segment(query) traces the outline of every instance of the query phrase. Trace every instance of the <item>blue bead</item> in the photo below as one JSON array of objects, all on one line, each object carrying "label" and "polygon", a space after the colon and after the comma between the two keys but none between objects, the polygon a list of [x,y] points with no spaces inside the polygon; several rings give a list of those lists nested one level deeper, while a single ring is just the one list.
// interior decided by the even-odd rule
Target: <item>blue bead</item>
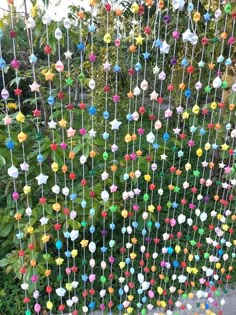
[{"label": "blue bead", "polygon": [[29,58],[29,60],[31,64],[35,64],[37,62],[37,58],[33,53]]},{"label": "blue bead", "polygon": [[163,135],[163,139],[164,141],[168,141],[170,137],[168,133],[166,131]]},{"label": "blue bead", "polygon": [[201,128],[199,132],[200,132],[200,135],[205,135],[206,134],[206,130],[203,128]]},{"label": "blue bead", "polygon": [[93,216],[94,216],[95,212],[95,210],[96,209],[92,208],[90,210],[90,215]]},{"label": "blue bead", "polygon": [[91,32],[95,32],[96,29],[94,24],[92,24],[88,26],[88,31]]},{"label": "blue bead", "polygon": [[0,68],[3,69],[6,67],[6,61],[2,58],[0,58]]},{"label": "blue bead", "polygon": [[188,60],[185,58],[183,58],[181,62],[181,66],[185,67],[188,66]]},{"label": "blue bead", "polygon": [[70,251],[66,251],[65,254],[66,257],[69,258],[71,257],[71,252]]},{"label": "blue bead", "polygon": [[52,106],[53,104],[54,106],[55,100],[53,96],[49,96],[47,100],[48,104]]},{"label": "blue bead", "polygon": [[144,237],[147,233],[146,229],[142,229],[142,234]]},{"label": "blue bead", "polygon": [[117,63],[113,68],[114,72],[120,72],[121,69],[119,65]]},{"label": "blue bead", "polygon": [[118,307],[119,312],[120,311],[124,308],[123,304],[119,304]]},{"label": "blue bead", "polygon": [[211,17],[209,13],[207,11],[207,13],[203,15],[204,17],[205,22],[206,21],[210,21]]},{"label": "blue bead", "polygon": [[145,60],[149,59],[150,55],[150,53],[146,52],[142,54],[144,55],[143,56]]},{"label": "blue bead", "polygon": [[118,291],[120,296],[122,296],[124,293],[123,289],[121,288],[120,287],[119,291]]},{"label": "blue bead", "polygon": [[225,65],[228,66],[229,66],[233,63],[232,62],[231,58],[227,58],[225,61]]},{"label": "blue bead", "polygon": [[143,292],[143,291],[140,287],[137,291],[137,292],[140,296]]},{"label": "blue bead", "polygon": [[40,164],[41,163],[44,161],[44,158],[42,154],[38,154],[37,156],[37,160]]},{"label": "blue bead", "polygon": [[0,39],[4,38],[3,37],[3,32],[1,28],[0,30]]},{"label": "blue bead", "polygon": [[13,150],[15,145],[13,141],[12,140],[8,140],[6,143],[6,145],[7,149],[12,150]]},{"label": "blue bead", "polygon": [[80,42],[77,46],[77,48],[81,51],[82,49],[83,51],[85,47],[84,43]]},{"label": "blue bead", "polygon": [[212,147],[215,151],[218,147],[218,146],[215,142],[212,146]]},{"label": "blue bead", "polygon": [[130,260],[131,261],[129,257],[128,256],[125,260],[125,261],[127,265],[130,264]]},{"label": "blue bead", "polygon": [[160,227],[160,223],[159,222],[155,222],[155,226],[158,230]]},{"label": "blue bead", "polygon": [[81,277],[83,282],[86,282],[88,280],[88,276],[85,274],[83,274],[82,277]]},{"label": "blue bead", "polygon": [[125,180],[128,180],[129,178],[129,176],[126,172],[123,176],[124,181]]},{"label": "blue bead", "polygon": [[153,143],[153,147],[156,151],[160,146],[160,145],[156,143]]},{"label": "blue bead", "polygon": [[91,115],[95,115],[97,111],[97,110],[92,104],[88,109],[88,113]]},{"label": "blue bead", "polygon": [[125,234],[126,232],[126,227],[122,227],[122,231],[121,229],[122,234]]},{"label": "blue bead", "polygon": [[192,3],[189,3],[188,6],[188,11],[191,12],[193,11],[194,7]]},{"label": "blue bead", "polygon": [[162,41],[159,39],[158,38],[155,42],[155,47],[161,47],[162,45]]},{"label": "blue bead", "polygon": [[177,268],[179,266],[179,262],[176,260],[174,260],[173,263],[174,268]]},{"label": "blue bead", "polygon": [[132,227],[134,228],[138,228],[138,222],[134,221],[133,223],[132,221]]},{"label": "blue bead", "polygon": [[188,97],[192,96],[191,95],[191,90],[189,89],[188,88],[185,92],[185,96]]},{"label": "blue bead", "polygon": [[103,246],[104,247],[100,247],[102,248],[100,249],[102,253],[106,253],[107,249],[107,247]]},{"label": "blue bead", "polygon": [[66,231],[65,233],[64,231],[64,236],[65,238],[69,238],[70,236],[70,232]]},{"label": "blue bead", "polygon": [[168,247],[167,250],[168,254],[172,254],[173,252],[174,251],[172,247]]},{"label": "blue bead", "polygon": [[70,200],[73,201],[77,198],[77,194],[76,193],[72,193],[71,195],[70,193]]},{"label": "blue bead", "polygon": [[175,209],[178,207],[178,203],[174,202],[173,201],[172,207]]},{"label": "blue bead", "polygon": [[90,232],[92,235],[95,231],[95,226],[92,225],[90,228]]},{"label": "blue bead", "polygon": [[94,301],[91,301],[89,304],[89,308],[93,310],[95,308],[96,304]]},{"label": "blue bead", "polygon": [[103,117],[104,119],[108,119],[109,117],[109,112],[108,111],[104,111],[103,113]]},{"label": "blue bead", "polygon": [[110,229],[113,230],[115,230],[115,226],[116,227],[114,223],[111,223],[110,225]]},{"label": "blue bead", "polygon": [[145,304],[147,300],[147,297],[145,296],[142,297],[142,302]]},{"label": "blue bead", "polygon": [[218,252],[219,256],[222,256],[224,253],[225,252],[221,249],[219,249]]},{"label": "blue bead", "polygon": [[209,304],[205,304],[205,309],[209,310],[207,309],[209,309]]},{"label": "blue bead", "polygon": [[135,270],[132,266],[130,269],[130,273],[133,274],[135,273]]},{"label": "blue bead", "polygon": [[81,203],[82,208],[85,208],[87,204],[85,200],[82,200]]},{"label": "blue bead", "polygon": [[105,132],[104,132],[102,136],[104,140],[107,140],[109,137],[109,133]]},{"label": "blue bead", "polygon": [[141,71],[142,67],[140,63],[136,63],[135,65],[135,69],[137,73],[138,72]]},{"label": "blue bead", "polygon": [[63,244],[62,244],[61,240],[57,240],[56,245],[56,247],[59,251],[61,249]]},{"label": "blue bead", "polygon": [[126,115],[126,119],[129,121],[132,121],[133,120],[132,115],[133,114],[129,113]]}]

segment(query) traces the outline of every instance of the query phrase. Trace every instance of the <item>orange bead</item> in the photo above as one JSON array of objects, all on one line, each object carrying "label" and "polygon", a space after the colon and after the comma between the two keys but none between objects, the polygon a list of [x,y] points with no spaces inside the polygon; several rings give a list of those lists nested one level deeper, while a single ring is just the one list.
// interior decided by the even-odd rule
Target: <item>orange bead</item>
[{"label": "orange bead", "polygon": [[116,16],[121,16],[123,11],[120,9],[116,9],[115,12]]},{"label": "orange bead", "polygon": [[131,239],[132,244],[136,244],[137,242],[137,238],[134,237],[132,238]]},{"label": "orange bead", "polygon": [[47,277],[51,275],[51,270],[47,269],[44,274],[45,274],[46,278]]},{"label": "orange bead", "polygon": [[93,150],[91,150],[90,153],[90,157],[93,158],[96,156],[96,152]]},{"label": "orange bead", "polygon": [[133,98],[134,95],[131,91],[127,93],[128,98]]},{"label": "orange bead", "polygon": [[143,152],[141,150],[137,150],[136,152],[137,156],[141,156]]},{"label": "orange bead", "polygon": [[221,125],[217,123],[216,125],[215,123],[215,129],[217,130],[221,129]]},{"label": "orange bead", "polygon": [[83,11],[79,11],[77,14],[78,18],[81,20],[83,20],[84,16],[84,12]]},{"label": "orange bead", "polygon": [[219,195],[215,195],[214,198],[215,201],[218,201],[219,199]]},{"label": "orange bead", "polygon": [[37,263],[36,260],[31,260],[30,263],[31,266],[34,267],[35,267]]},{"label": "orange bead", "polygon": [[129,175],[132,179],[135,177],[135,173],[134,172],[130,172]]},{"label": "orange bead", "polygon": [[162,280],[163,280],[165,276],[163,275],[165,274],[159,274],[159,278]]},{"label": "orange bead", "polygon": [[235,106],[234,104],[229,104],[229,110],[234,110]]},{"label": "orange bead", "polygon": [[22,217],[23,216],[19,213],[16,213],[14,217],[18,222]]},{"label": "orange bead", "polygon": [[137,135],[135,134],[134,133],[131,137],[131,138],[134,142],[137,138]]},{"label": "orange bead", "polygon": [[154,266],[151,266],[151,271],[154,272],[156,271],[156,266],[152,265]]},{"label": "orange bead", "polygon": [[111,171],[115,172],[117,170],[117,166],[116,165],[112,165],[111,167]]},{"label": "orange bead", "polygon": [[226,32],[222,32],[220,36],[221,36],[222,39],[226,39],[227,37],[227,33]]},{"label": "orange bead", "polygon": [[186,248],[184,248],[184,254],[187,254],[188,253],[188,249]]},{"label": "orange bead", "polygon": [[135,52],[136,51],[136,47],[133,43],[130,47],[129,45],[129,51],[131,52]]},{"label": "orange bead", "polygon": [[208,63],[208,68],[211,70],[213,70],[215,66],[215,64],[211,64],[213,63],[209,64]]},{"label": "orange bead", "polygon": [[194,287],[195,287],[195,282],[193,281],[191,281],[191,286]]},{"label": "orange bead", "polygon": [[183,290],[181,289],[179,289],[178,292],[179,295],[182,295],[183,294]]},{"label": "orange bead", "polygon": [[109,287],[108,290],[109,293],[112,294],[114,293],[114,288],[113,287]]},{"label": "orange bead", "polygon": [[229,266],[228,269],[230,271],[234,270],[233,269],[233,266]]},{"label": "orange bead", "polygon": [[75,154],[72,150],[70,153],[69,151],[69,157],[70,159],[74,159],[75,158]]},{"label": "orange bead", "polygon": [[159,8],[162,9],[164,8],[164,1],[160,0],[159,3]]},{"label": "orange bead", "polygon": [[97,0],[89,0],[89,5],[91,6],[95,6],[97,4]]},{"label": "orange bead", "polygon": [[179,88],[180,90],[184,90],[185,88],[185,84],[183,82],[179,84]]},{"label": "orange bead", "polygon": [[67,172],[68,168],[66,165],[63,165],[62,168],[62,172],[65,173]]},{"label": "orange bead", "polygon": [[209,163],[209,167],[210,169],[214,168],[215,164],[212,162]]},{"label": "orange bead", "polygon": [[146,7],[147,6],[152,6],[153,2],[152,0],[145,0]]},{"label": "orange bead", "polygon": [[168,187],[170,191],[174,190],[174,186],[171,184],[169,185],[168,186]]},{"label": "orange bead", "polygon": [[178,169],[176,171],[176,175],[178,176],[182,174],[182,171]]}]

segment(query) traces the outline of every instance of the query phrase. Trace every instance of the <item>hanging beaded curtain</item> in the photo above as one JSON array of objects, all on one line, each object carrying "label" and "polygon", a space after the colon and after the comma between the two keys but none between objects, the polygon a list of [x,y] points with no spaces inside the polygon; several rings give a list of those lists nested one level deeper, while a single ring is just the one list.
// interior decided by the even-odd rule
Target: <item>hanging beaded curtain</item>
[{"label": "hanging beaded curtain", "polygon": [[[1,136],[6,138],[1,142],[3,165],[0,173],[8,175],[8,187],[12,201],[7,203],[6,212],[14,207],[15,229],[18,251],[17,273],[21,282],[23,315],[40,314],[45,310],[50,314],[91,314],[98,310],[102,314],[147,314],[151,312],[170,315],[191,314],[223,315],[228,285],[234,272],[235,244],[234,222],[236,218],[235,191],[236,121],[235,32],[236,6],[234,1],[190,0],[100,1],[90,0],[87,5],[71,6],[67,17],[53,14],[48,2],[40,9],[35,7],[23,16],[15,10],[14,1],[9,1],[9,22],[1,24],[0,35],[1,98],[2,112]],[[27,59],[21,54],[20,34],[16,31],[21,22],[28,43],[24,42]],[[9,54],[6,46],[11,46]]]}]

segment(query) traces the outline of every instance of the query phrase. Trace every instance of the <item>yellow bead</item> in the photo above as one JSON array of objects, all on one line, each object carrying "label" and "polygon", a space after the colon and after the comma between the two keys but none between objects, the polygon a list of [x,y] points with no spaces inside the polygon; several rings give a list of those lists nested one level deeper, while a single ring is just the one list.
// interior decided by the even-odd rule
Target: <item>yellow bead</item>
[{"label": "yellow bead", "polygon": [[103,39],[106,44],[109,44],[111,41],[111,35],[108,33],[105,34]]},{"label": "yellow bead", "polygon": [[54,161],[51,165],[51,167],[52,171],[57,172],[58,170],[58,164],[55,162]]},{"label": "yellow bead", "polygon": [[21,143],[27,140],[27,136],[24,132],[20,132],[17,137],[19,142]]},{"label": "yellow bead", "polygon": [[213,110],[217,108],[217,103],[216,102],[212,102],[210,106],[212,108],[210,109],[214,109]]},{"label": "yellow bead", "polygon": [[196,154],[199,158],[200,157],[202,156],[203,152],[201,148],[200,148],[196,150]]},{"label": "yellow bead", "polygon": [[121,214],[123,218],[127,218],[128,216],[128,211],[124,209],[124,210],[121,211]]},{"label": "yellow bead", "polygon": [[73,249],[71,252],[72,257],[75,258],[78,254],[78,250],[77,249]]},{"label": "yellow bead", "polygon": [[53,206],[52,206],[54,211],[59,212],[61,208],[61,205],[58,203],[54,203]]},{"label": "yellow bead", "polygon": [[210,143],[206,143],[204,149],[205,147],[206,152],[207,151],[211,148],[211,144]]},{"label": "yellow bead", "polygon": [[31,186],[25,185],[23,188],[24,193],[27,194],[31,192]]},{"label": "yellow bead", "polygon": [[201,14],[199,12],[195,12],[193,16],[193,20],[195,23],[199,22],[199,21],[201,18]]},{"label": "yellow bead", "polygon": [[51,301],[47,301],[46,305],[47,309],[52,310],[53,306],[53,303]]},{"label": "yellow bead", "polygon": [[194,114],[198,114],[200,110],[198,105],[194,105],[192,109],[192,111]]}]

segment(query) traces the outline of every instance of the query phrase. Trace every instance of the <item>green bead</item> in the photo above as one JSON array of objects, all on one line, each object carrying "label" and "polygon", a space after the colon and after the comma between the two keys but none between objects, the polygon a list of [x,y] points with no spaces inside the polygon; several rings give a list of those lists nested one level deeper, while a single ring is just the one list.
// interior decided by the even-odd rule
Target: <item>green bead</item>
[{"label": "green bead", "polygon": [[197,305],[195,306],[200,307],[200,303],[199,302],[195,304]]},{"label": "green bead", "polygon": [[148,201],[149,200],[149,196],[146,192],[143,197],[144,202],[145,201]]},{"label": "green bead", "polygon": [[211,90],[210,86],[206,86],[205,88],[205,92],[208,93],[212,92],[211,91]]},{"label": "green bead", "polygon": [[190,243],[193,247],[194,246],[196,245],[196,241],[195,240],[191,240]]},{"label": "green bead", "polygon": [[106,277],[105,276],[101,276],[100,279],[101,283],[105,283],[106,281]]},{"label": "green bead", "polygon": [[224,12],[226,13],[230,13],[232,8],[231,5],[232,4],[226,4],[226,6],[224,8]]},{"label": "green bead", "polygon": [[161,178],[162,176],[163,178],[165,174],[162,170],[160,173]]},{"label": "green bead", "polygon": [[199,234],[202,235],[204,234],[204,231],[201,227],[198,231]]},{"label": "green bead", "polygon": [[147,225],[149,229],[152,227],[152,222],[150,221],[148,221]]},{"label": "green bead", "polygon": [[43,138],[42,133],[38,132],[37,132],[35,136],[36,141],[42,141]]},{"label": "green bead", "polygon": [[26,310],[25,313],[25,315],[31,315],[31,311],[30,310]]},{"label": "green bead", "polygon": [[217,185],[221,185],[221,181],[219,180],[217,180],[216,183]]},{"label": "green bead", "polygon": [[141,311],[141,315],[146,315],[147,312],[146,309],[143,308]]},{"label": "green bead", "polygon": [[116,212],[117,208],[117,206],[113,205],[109,208],[111,211],[112,212]]},{"label": "green bead", "polygon": [[212,44],[213,43],[217,43],[219,41],[218,37],[213,37],[215,38],[211,39]]},{"label": "green bead", "polygon": [[189,296],[185,293],[182,295],[183,299],[187,299],[188,297]]},{"label": "green bead", "polygon": [[82,265],[85,266],[87,264],[87,260],[86,259],[82,259]]},{"label": "green bead", "polygon": [[164,278],[164,282],[167,283],[169,282],[169,277],[167,276],[165,277]]},{"label": "green bead", "polygon": [[82,221],[81,224],[82,227],[86,227],[87,223],[86,221]]},{"label": "green bead", "polygon": [[49,260],[51,256],[49,253],[47,253],[43,255],[44,260]]},{"label": "green bead", "polygon": [[201,174],[200,173],[198,170],[194,170],[196,171],[193,171],[193,175],[197,177]]},{"label": "green bead", "polygon": [[94,176],[96,173],[97,172],[93,169],[89,171],[89,174],[92,176]]},{"label": "green bead", "polygon": [[176,193],[180,191],[180,187],[176,186],[174,188],[174,192],[176,192]]},{"label": "green bead", "polygon": [[85,80],[85,76],[83,72],[81,72],[78,77],[81,83],[82,82]]},{"label": "green bead", "polygon": [[171,208],[172,204],[169,200],[167,203],[167,208]]},{"label": "green bead", "polygon": [[215,290],[215,295],[218,296],[222,295],[221,294],[221,292],[217,290],[216,292]]},{"label": "green bead", "polygon": [[209,258],[210,255],[207,251],[205,254],[204,252],[204,257],[205,259]]},{"label": "green bead", "polygon": [[172,152],[177,152],[178,151],[178,147],[177,146],[173,146],[172,148]]},{"label": "green bead", "polygon": [[109,153],[105,152],[103,154],[103,159],[106,161],[108,158],[108,154]]},{"label": "green bead", "polygon": [[228,85],[227,81],[223,81],[221,85],[221,89],[222,87],[223,89],[228,87]]},{"label": "green bead", "polygon": [[63,276],[61,275],[57,275],[57,281],[62,281],[63,280]]},{"label": "green bead", "polygon": [[190,240],[190,235],[186,235],[186,240]]}]

